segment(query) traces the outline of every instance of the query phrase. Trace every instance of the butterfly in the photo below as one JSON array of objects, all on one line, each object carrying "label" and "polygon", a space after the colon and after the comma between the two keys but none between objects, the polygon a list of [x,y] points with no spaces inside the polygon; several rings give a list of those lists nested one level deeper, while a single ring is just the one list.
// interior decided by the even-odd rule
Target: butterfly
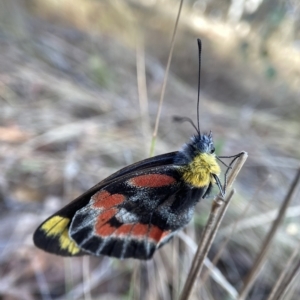
[{"label": "butterfly", "polygon": [[[33,237],[34,243],[38,248],[51,253],[64,256],[95,255],[95,256],[106,255],[122,259],[128,258],[143,259],[150,259],[158,248],[166,243],[181,229],[191,221],[196,205],[201,199],[208,196],[214,184],[216,183],[223,197],[226,189],[222,187],[219,177],[221,169],[217,161],[221,159],[216,156],[212,133],[200,134],[198,115],[198,129],[189,118],[181,118],[181,121],[190,121],[196,130],[196,134],[191,138],[190,142],[184,145],[181,150],[152,157],[130,165],[116,172],[100,182],[44,221],[36,230]],[[202,49],[199,45],[199,54]]]}]

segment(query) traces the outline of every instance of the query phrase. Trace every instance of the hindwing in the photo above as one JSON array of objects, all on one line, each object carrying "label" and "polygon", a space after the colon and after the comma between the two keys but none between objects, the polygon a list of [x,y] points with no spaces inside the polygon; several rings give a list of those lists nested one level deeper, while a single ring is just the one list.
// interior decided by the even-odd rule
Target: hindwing
[{"label": "hindwing", "polygon": [[173,160],[176,153],[170,153],[148,159],[124,168],[102,181],[45,221],[35,232],[34,241],[37,246],[49,252],[66,256],[70,256],[86,254],[99,255],[107,255],[120,258],[130,258],[147,259],[151,258],[155,250],[169,240],[176,231],[188,223],[192,216],[195,204],[205,192],[205,188],[190,188],[181,178],[179,167],[173,164]]}]

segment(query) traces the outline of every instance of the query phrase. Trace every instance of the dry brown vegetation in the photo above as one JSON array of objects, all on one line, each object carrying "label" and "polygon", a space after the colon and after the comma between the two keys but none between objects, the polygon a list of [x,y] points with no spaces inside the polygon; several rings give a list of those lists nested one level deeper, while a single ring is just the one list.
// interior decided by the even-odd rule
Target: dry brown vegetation
[{"label": "dry brown vegetation", "polygon": [[[212,199],[203,200],[198,206],[193,223],[157,253],[152,261],[142,262],[90,257],[66,259],[45,253],[33,246],[32,235],[36,227],[51,214],[118,168],[149,156],[151,137],[173,28],[179,3],[171,1],[143,2],[77,1],[0,1],[0,206],[0,298],[5,300],[20,299],[177,299],[186,279],[196,245],[209,214]],[[299,92],[300,72],[299,50],[290,38],[294,29],[288,19],[272,30],[262,22],[252,22],[249,33],[243,22],[233,25],[211,14],[197,13],[186,3],[180,20],[155,149],[156,154],[174,151],[187,141],[194,130],[189,124],[174,124],[171,116],[178,115],[196,118],[197,72],[198,60],[196,38],[200,37],[203,43],[200,124],[203,131],[212,130],[219,154],[232,155],[244,150],[248,152],[249,158],[235,185],[236,191],[209,254],[211,260],[228,236],[229,241],[212,273],[205,282],[198,281],[192,299],[234,299],[234,294],[242,290],[243,283],[261,250],[265,239],[300,165],[300,113]],[[278,228],[264,261],[263,268],[246,299],[267,299],[281,272],[288,265],[288,273],[297,274],[299,255],[299,219],[300,209],[297,195],[286,209],[284,220]],[[299,299],[300,291],[296,281],[282,299]],[[141,85],[143,72],[143,56],[145,56],[145,73],[147,80],[147,90]],[[289,266],[287,261],[295,249],[294,261]],[[215,12],[215,7],[208,7],[207,11]],[[201,278],[206,278],[205,268]]]}]

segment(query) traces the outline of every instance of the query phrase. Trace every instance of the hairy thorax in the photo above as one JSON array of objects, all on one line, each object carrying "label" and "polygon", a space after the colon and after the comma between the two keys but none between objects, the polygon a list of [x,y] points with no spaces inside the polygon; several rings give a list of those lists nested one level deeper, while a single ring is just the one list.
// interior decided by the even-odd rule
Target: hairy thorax
[{"label": "hairy thorax", "polygon": [[214,178],[213,180],[212,174],[219,175],[221,171],[220,167],[217,162],[214,154],[202,153],[197,154],[190,163],[181,169],[183,173],[182,175],[185,182],[193,186],[198,188],[203,187],[209,185],[210,182],[214,183]]}]

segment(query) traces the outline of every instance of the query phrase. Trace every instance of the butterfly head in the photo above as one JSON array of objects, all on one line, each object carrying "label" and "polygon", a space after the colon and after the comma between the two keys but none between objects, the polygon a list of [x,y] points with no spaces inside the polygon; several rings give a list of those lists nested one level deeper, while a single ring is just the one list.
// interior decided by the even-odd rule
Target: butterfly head
[{"label": "butterfly head", "polygon": [[215,149],[212,136],[212,135],[211,131],[209,134],[197,134],[191,137],[191,138],[190,142],[184,145],[180,151],[179,151],[176,159],[176,163],[185,165],[190,163],[197,157],[202,154],[206,154],[215,158]]},{"label": "butterfly head", "polygon": [[214,154],[215,150],[214,143],[213,144],[212,132],[208,133],[210,134],[202,134],[196,135],[191,138],[191,142],[190,144],[191,146],[194,150],[195,154],[197,154],[197,152],[210,154]]},{"label": "butterfly head", "polygon": [[184,145],[182,149],[178,153],[175,163],[181,165],[183,180],[187,183],[195,187],[201,187],[208,186],[211,182],[214,183],[213,175],[219,176],[221,170],[219,165],[217,162],[215,154],[215,149],[212,137],[211,131],[209,134],[198,134],[192,137],[190,142]]}]

